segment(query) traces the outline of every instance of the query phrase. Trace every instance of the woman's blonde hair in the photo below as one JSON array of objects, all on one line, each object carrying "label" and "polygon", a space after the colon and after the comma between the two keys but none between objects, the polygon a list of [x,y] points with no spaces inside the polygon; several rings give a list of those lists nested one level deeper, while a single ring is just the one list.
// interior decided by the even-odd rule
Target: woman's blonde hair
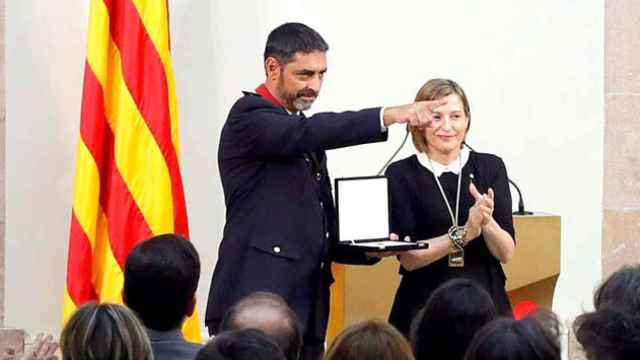
[{"label": "woman's blonde hair", "polygon": [[122,305],[87,303],[75,312],[68,321],[62,332],[60,339],[60,346],[63,360],[153,360],[153,355],[149,339],[142,324],[131,311]]},{"label": "woman's blonde hair", "polygon": [[382,321],[369,320],[353,325],[349,327],[339,334],[328,349],[323,360],[413,360],[415,359],[409,344],[402,334],[391,325]]},{"label": "woman's blonde hair", "polygon": [[[465,114],[468,120],[467,131],[469,130],[471,118],[470,108],[468,100],[464,91],[455,81],[447,79],[432,79],[428,81],[421,87],[416,96],[415,101],[430,101],[440,99],[455,93],[462,101]],[[412,140],[416,149],[421,152],[426,152],[427,148],[426,140],[423,129],[411,126],[408,126],[412,136]]]}]

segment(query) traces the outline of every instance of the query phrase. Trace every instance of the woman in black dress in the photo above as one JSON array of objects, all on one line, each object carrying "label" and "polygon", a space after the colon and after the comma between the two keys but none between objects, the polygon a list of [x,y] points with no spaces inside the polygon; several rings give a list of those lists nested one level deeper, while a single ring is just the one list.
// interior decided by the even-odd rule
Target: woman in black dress
[{"label": "woman in black dress", "polygon": [[512,257],[515,245],[511,209],[511,200],[505,166],[500,158],[491,154],[472,152],[462,146],[470,124],[470,110],[466,96],[458,84],[451,80],[435,79],[427,82],[419,91],[416,100],[428,100],[445,99],[447,103],[434,110],[434,120],[425,128],[410,127],[417,154],[391,164],[386,171],[389,183],[391,207],[391,231],[403,237],[407,236],[414,241],[429,241],[429,249],[403,252],[398,256],[401,266],[402,279],[396,294],[389,321],[408,336],[412,319],[423,306],[431,293],[441,284],[452,278],[462,277],[474,280],[487,290],[496,305],[499,314],[510,315],[511,309],[504,287],[505,276],[500,263],[506,263]]}]

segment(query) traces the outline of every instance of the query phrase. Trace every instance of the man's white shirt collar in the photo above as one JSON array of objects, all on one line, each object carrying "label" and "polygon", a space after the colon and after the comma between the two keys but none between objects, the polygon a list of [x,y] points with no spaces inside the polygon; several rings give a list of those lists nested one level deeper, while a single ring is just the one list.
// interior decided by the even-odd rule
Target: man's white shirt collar
[{"label": "man's white shirt collar", "polygon": [[[455,174],[459,174],[460,169],[465,166],[468,160],[470,152],[468,148],[464,147],[460,152],[459,156],[454,160],[450,164],[446,165],[440,163],[435,160],[431,159],[431,163],[426,153],[420,152],[417,153],[417,158],[420,164],[427,169],[439,177],[445,172],[451,172]],[[434,166],[432,170],[431,164]]]}]

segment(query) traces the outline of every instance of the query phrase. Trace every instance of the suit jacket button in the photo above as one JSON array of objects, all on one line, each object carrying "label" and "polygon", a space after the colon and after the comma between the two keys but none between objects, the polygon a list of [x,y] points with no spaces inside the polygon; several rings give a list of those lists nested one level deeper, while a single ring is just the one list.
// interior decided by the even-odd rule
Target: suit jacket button
[{"label": "suit jacket button", "polygon": [[273,252],[277,254],[279,254],[281,252],[281,248],[278,246],[274,246],[273,248]]},{"label": "suit jacket button", "polygon": [[325,233],[325,238],[328,239],[330,235],[330,233],[328,232]]},{"label": "suit jacket button", "polygon": [[321,173],[317,172],[319,173],[314,174],[316,175],[316,180],[319,181],[321,180]]},{"label": "suit jacket button", "polygon": [[324,208],[324,204],[321,200],[320,205],[321,206],[319,207]]}]

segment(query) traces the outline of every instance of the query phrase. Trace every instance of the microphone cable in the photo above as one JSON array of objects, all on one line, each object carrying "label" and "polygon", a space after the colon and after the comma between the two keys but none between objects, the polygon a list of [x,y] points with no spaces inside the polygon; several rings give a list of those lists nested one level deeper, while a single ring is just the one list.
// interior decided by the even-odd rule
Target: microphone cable
[{"label": "microphone cable", "polygon": [[[406,128],[406,132],[403,141],[386,163],[383,166],[379,171],[376,176],[381,176],[382,174],[397,155],[404,146],[408,138],[410,132],[409,127],[407,124]],[[387,131],[389,131],[388,128]]]},{"label": "microphone cable", "polygon": [[474,152],[478,152],[476,151],[469,145],[468,144],[466,141],[463,141],[463,145],[467,147],[470,151]]}]

